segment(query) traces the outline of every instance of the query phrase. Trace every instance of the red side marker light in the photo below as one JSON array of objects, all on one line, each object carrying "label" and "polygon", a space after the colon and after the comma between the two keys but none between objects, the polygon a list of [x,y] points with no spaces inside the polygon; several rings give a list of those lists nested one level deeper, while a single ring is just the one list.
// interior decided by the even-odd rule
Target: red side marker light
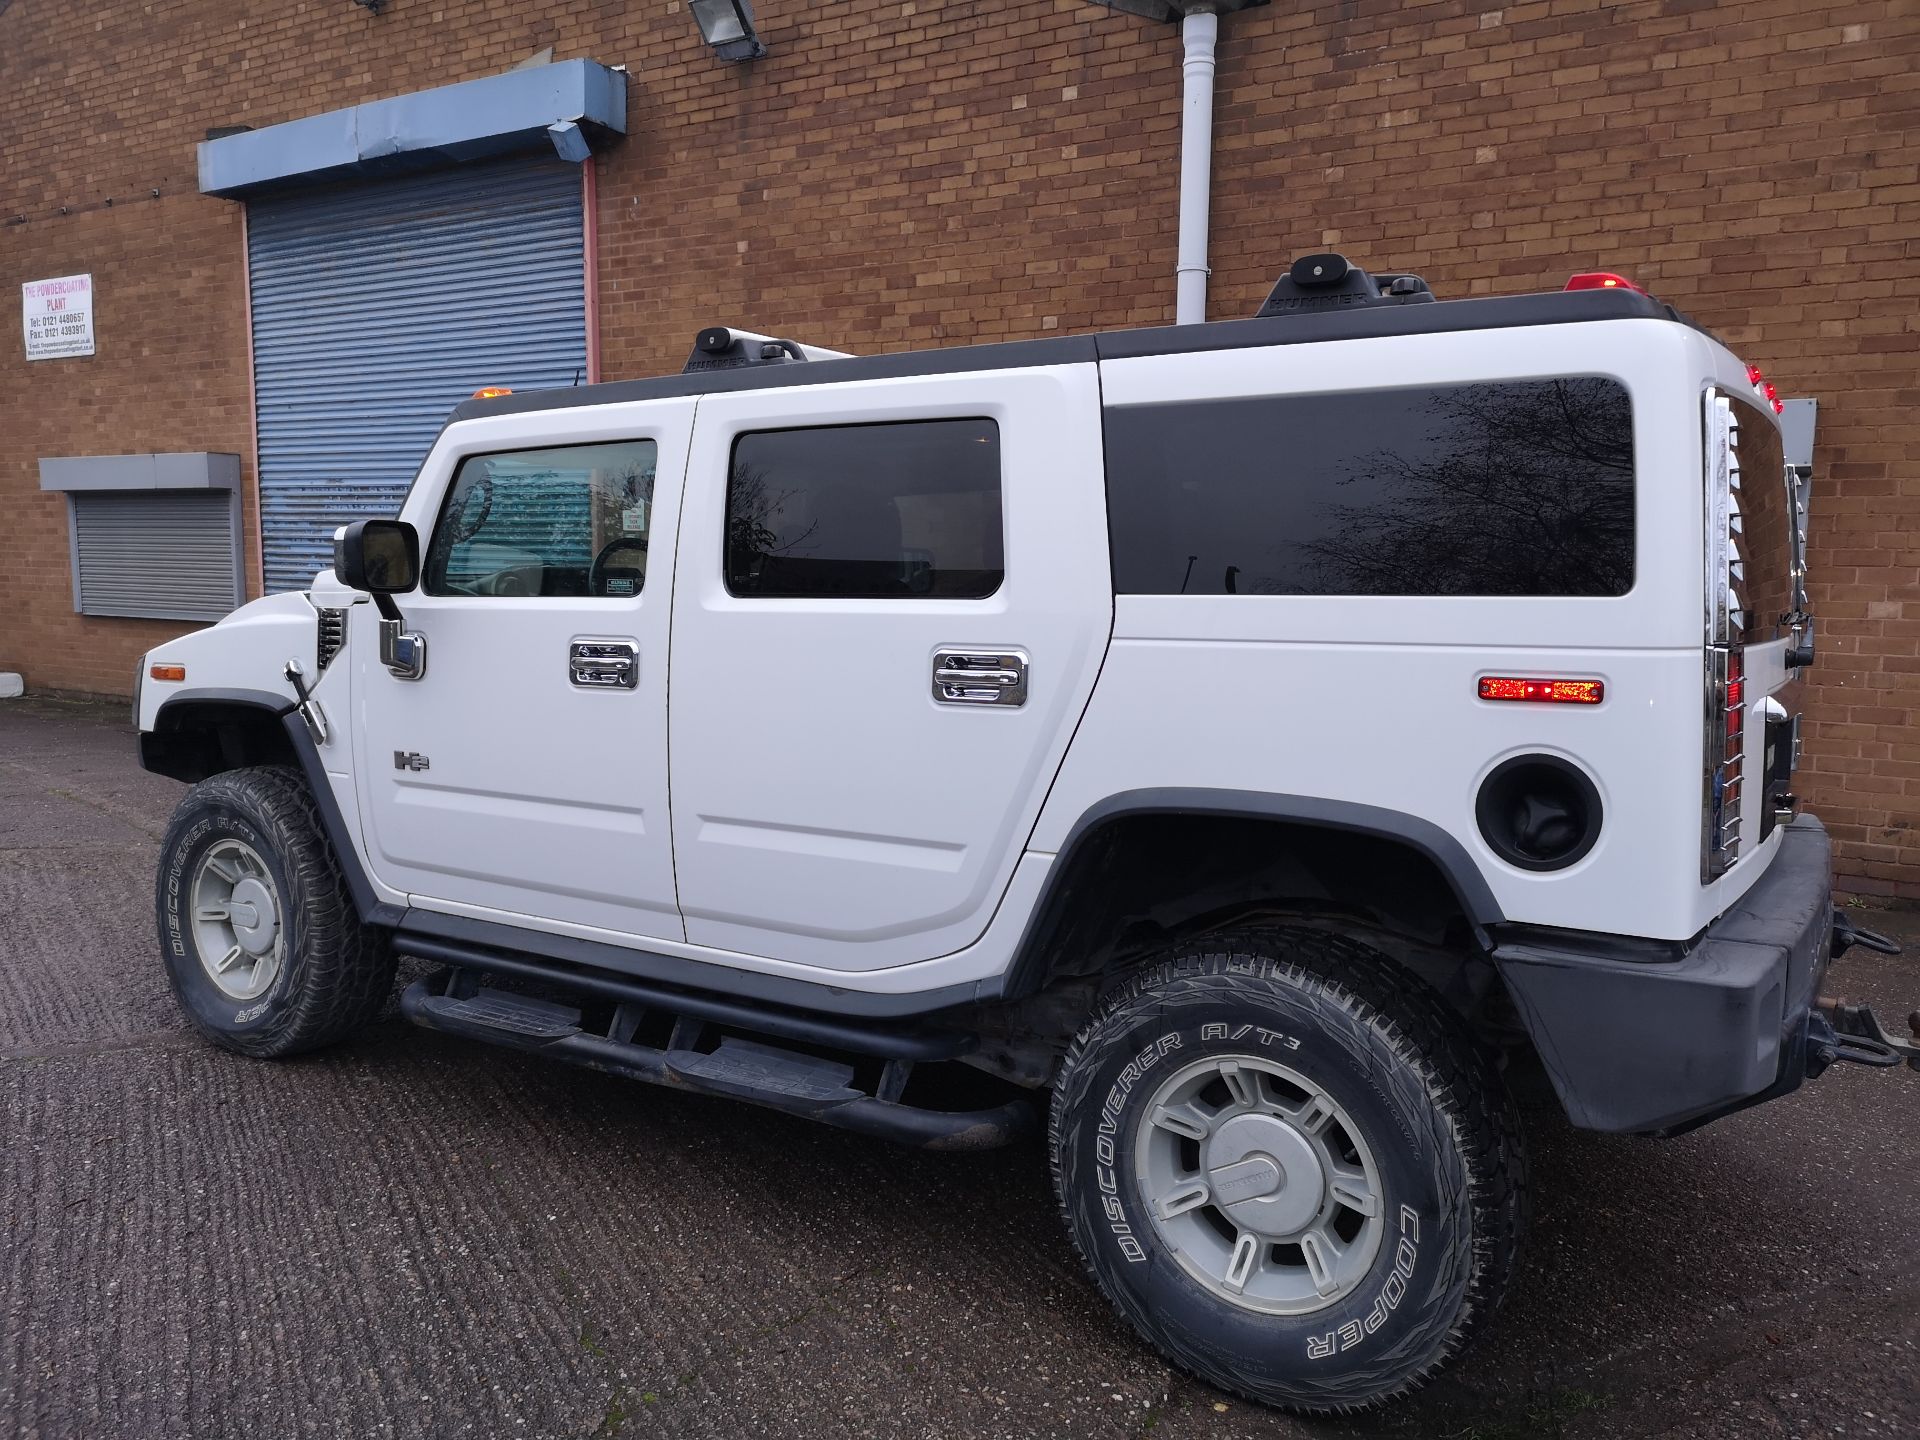
[{"label": "red side marker light", "polygon": [[1599,704],[1605,695],[1603,681],[1593,679],[1539,679],[1485,676],[1478,680],[1478,695],[1482,700],[1586,704]]},{"label": "red side marker light", "polygon": [[1622,289],[1643,294],[1647,293],[1644,288],[1617,274],[1606,272],[1589,272],[1572,275],[1563,289],[1569,291],[1605,289]]}]

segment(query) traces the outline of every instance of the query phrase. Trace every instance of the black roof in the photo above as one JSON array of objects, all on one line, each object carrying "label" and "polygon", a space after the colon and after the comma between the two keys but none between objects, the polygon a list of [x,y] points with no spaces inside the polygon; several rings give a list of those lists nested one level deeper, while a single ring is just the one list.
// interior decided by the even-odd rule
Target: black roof
[{"label": "black roof", "polygon": [[763,365],[527,392],[460,403],[449,420],[747,390],[1054,365],[1216,350],[1634,318],[1660,319],[1692,324],[1680,311],[1641,293],[1623,289],[1597,289],[1404,305],[1369,306],[1254,319],[1138,329],[1015,342],[912,351],[832,360]]}]

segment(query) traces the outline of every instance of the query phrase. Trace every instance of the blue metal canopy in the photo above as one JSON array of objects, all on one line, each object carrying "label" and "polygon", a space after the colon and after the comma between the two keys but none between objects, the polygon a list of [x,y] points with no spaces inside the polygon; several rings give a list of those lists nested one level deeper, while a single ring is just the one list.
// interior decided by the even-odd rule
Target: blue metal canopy
[{"label": "blue metal canopy", "polygon": [[260,189],[422,168],[423,164],[460,162],[549,145],[568,161],[586,158],[588,136],[626,132],[627,78],[625,72],[582,59],[525,68],[205,141],[199,147],[199,189],[205,193],[238,198]]}]

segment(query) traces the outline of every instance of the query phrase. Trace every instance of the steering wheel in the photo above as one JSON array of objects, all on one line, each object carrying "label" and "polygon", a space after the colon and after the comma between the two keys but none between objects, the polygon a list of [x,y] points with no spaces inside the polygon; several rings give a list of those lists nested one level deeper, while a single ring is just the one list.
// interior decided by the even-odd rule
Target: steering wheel
[{"label": "steering wheel", "polygon": [[[607,543],[594,558],[589,570],[587,591],[590,596],[602,596],[610,592],[604,588],[610,571],[624,576],[631,575],[635,582],[631,593],[638,593],[644,583],[646,567],[647,541],[644,537],[627,536],[617,538]],[[633,552],[635,559],[620,565],[609,565],[610,558],[623,551]]]}]

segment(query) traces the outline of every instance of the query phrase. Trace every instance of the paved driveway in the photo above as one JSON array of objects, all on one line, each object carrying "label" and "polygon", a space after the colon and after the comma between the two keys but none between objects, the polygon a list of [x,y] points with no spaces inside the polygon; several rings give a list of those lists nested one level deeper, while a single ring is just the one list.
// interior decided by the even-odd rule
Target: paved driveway
[{"label": "paved driveway", "polygon": [[[157,841],[180,787],[138,771],[121,709],[33,700],[0,703],[0,1435],[112,1437],[233,1436],[1148,1436],[1159,1437],[1920,1435],[1919,1077],[1843,1068],[1795,1096],[1671,1143],[1579,1136],[1536,1106],[1537,1217],[1525,1273],[1492,1330],[1461,1367],[1415,1402],[1360,1425],[1310,1425],[1223,1398],[1172,1372],[1107,1314],[1062,1238],[1037,1148],[959,1157],[921,1156],[742,1106],[650,1088],[418,1032],[391,1016],[354,1044],[291,1063],[252,1063],[201,1044],[176,1016],[153,951],[151,877]],[[1895,1016],[1920,999],[1920,963],[1853,954],[1835,982]]]}]

